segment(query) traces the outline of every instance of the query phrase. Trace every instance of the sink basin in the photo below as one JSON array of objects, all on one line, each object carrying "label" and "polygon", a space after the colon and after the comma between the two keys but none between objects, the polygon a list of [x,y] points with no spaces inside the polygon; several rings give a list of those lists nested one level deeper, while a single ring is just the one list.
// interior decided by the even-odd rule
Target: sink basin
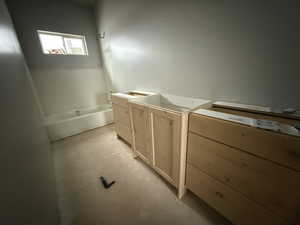
[{"label": "sink basin", "polygon": [[141,98],[153,95],[155,95],[155,93],[140,91],[127,91],[125,92],[113,93],[112,96],[115,96],[128,99],[130,100],[133,99],[137,99],[143,97]]},{"label": "sink basin", "polygon": [[149,94],[141,92],[134,91],[131,91],[123,93],[131,96],[141,97],[145,96],[149,96]]},{"label": "sink basin", "polygon": [[204,104],[206,104],[210,102],[211,101],[201,99],[178,96],[177,96],[166,94],[159,94],[151,96],[150,96],[146,98],[134,99],[132,101],[137,103],[155,107],[163,109],[166,109],[179,112],[188,112],[193,110]]}]

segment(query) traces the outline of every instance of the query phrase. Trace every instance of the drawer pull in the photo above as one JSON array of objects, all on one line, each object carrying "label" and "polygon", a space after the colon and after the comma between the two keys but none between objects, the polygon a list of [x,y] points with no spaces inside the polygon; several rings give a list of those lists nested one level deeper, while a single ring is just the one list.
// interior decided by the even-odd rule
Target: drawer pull
[{"label": "drawer pull", "polygon": [[224,198],[224,195],[223,194],[219,192],[215,192],[216,196],[220,198]]}]

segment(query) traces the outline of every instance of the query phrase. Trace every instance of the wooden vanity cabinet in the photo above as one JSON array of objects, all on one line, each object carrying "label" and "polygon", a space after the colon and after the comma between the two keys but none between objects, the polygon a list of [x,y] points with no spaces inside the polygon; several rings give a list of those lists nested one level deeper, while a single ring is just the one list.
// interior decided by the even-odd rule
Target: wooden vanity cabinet
[{"label": "wooden vanity cabinet", "polygon": [[133,149],[137,156],[144,160],[149,165],[158,173],[178,189],[178,194],[180,198],[184,193],[184,180],[180,186],[180,169],[185,171],[185,157],[181,160],[181,156],[186,154],[186,147],[185,149],[186,140],[181,136],[184,135],[181,131],[182,118],[180,114],[175,112],[169,112],[133,103],[130,103],[129,105],[133,130],[132,131]]},{"label": "wooden vanity cabinet", "polygon": [[[177,105],[166,104],[162,101],[168,97],[168,100],[179,101],[174,97],[167,96],[162,100],[156,98],[163,98],[159,96],[155,96],[152,100],[154,101],[141,102],[129,101],[129,109],[131,118],[133,149],[137,156],[150,165],[153,169],[170,183],[178,189],[178,197],[181,198],[185,192],[185,180],[186,158],[186,153],[187,135],[189,110],[185,107],[181,107]],[[195,104],[207,103],[209,101],[194,99],[186,98]],[[191,108],[194,106],[191,102]]]}]

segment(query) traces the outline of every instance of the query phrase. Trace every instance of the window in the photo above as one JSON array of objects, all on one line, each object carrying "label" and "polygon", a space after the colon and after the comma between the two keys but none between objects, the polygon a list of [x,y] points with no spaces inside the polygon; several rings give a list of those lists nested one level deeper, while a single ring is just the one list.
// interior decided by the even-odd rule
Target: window
[{"label": "window", "polygon": [[38,30],[38,33],[43,52],[45,54],[66,55],[88,55],[88,53],[86,45],[85,37],[80,35],[65,34]]}]

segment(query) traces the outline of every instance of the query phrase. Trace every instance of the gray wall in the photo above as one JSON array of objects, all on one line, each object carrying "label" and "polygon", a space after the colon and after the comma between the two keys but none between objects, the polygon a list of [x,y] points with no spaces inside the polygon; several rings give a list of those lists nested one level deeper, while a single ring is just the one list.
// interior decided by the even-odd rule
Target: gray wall
[{"label": "gray wall", "polygon": [[[100,58],[99,45],[96,38],[96,29],[94,13],[93,9],[69,1],[55,0],[31,0],[27,1],[9,0],[8,4],[25,56],[27,60],[38,95],[43,109],[46,115],[68,111],[74,109],[92,107],[101,104],[106,103],[107,99],[105,80],[102,73]],[[43,55],[37,33],[38,29],[56,32],[85,35],[89,52],[89,56],[79,56],[47,55]]]},{"label": "gray wall", "polygon": [[35,102],[30,83],[28,79],[29,73],[17,39],[15,33],[14,28],[3,0],[0,0],[0,90],[1,114],[0,121],[1,127],[0,134],[1,138],[0,159],[0,178],[1,176],[0,189],[1,197],[0,212],[1,224],[10,225],[57,225],[59,220],[57,212],[55,184],[52,161],[48,140],[44,129],[42,123],[41,115]]},{"label": "gray wall", "polygon": [[106,32],[106,38],[101,41],[103,56],[107,71],[112,81],[113,89],[122,90],[135,88],[161,91],[173,94],[224,100],[263,105],[282,107],[291,106],[300,109],[299,93],[300,75],[299,77],[300,21],[299,8],[294,1],[223,1],[201,0],[172,1],[122,0],[99,0],[97,9],[98,15],[98,28],[100,32]]}]

